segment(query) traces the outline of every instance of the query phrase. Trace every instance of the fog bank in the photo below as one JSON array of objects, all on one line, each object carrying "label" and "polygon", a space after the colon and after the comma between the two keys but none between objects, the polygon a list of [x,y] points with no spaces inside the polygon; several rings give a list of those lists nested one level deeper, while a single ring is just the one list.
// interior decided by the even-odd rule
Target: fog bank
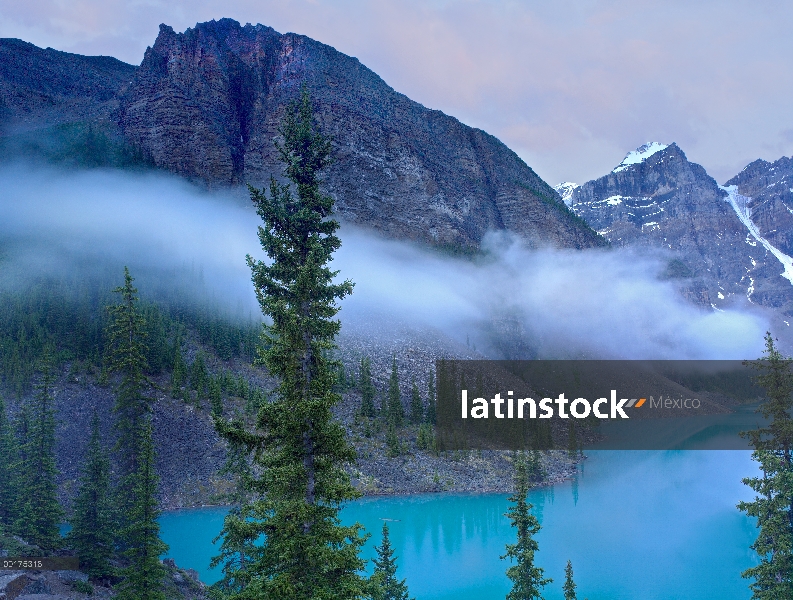
[{"label": "fog bank", "polygon": [[[476,348],[479,353],[491,358],[572,357],[603,358],[753,358],[760,355],[767,320],[760,311],[746,309],[712,312],[693,307],[679,296],[673,282],[658,280],[667,259],[619,250],[525,250],[515,238],[495,233],[486,239],[484,256],[474,259],[451,257],[410,243],[383,239],[370,231],[344,224],[340,233],[343,243],[333,262],[342,277],[355,281],[354,294],[340,304],[342,324],[363,332],[370,324],[382,337],[385,323],[394,322],[420,330],[430,330]],[[143,294],[147,283],[167,287],[181,273],[189,272],[198,283],[190,293],[214,299],[234,315],[259,315],[244,255],[262,256],[256,233],[259,218],[242,196],[231,192],[207,192],[173,176],[112,171],[63,171],[15,165],[0,170],[0,285],[8,288],[38,274],[129,264]]]}]

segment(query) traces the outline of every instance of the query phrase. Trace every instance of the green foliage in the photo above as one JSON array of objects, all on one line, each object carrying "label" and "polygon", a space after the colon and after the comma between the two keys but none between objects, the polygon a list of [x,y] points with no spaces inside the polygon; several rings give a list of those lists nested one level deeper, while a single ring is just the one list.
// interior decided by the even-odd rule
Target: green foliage
[{"label": "green foliage", "polygon": [[419,449],[427,451],[435,450],[435,439],[432,426],[427,423],[423,423],[419,426],[416,444]]},{"label": "green foliage", "polygon": [[59,525],[62,521],[63,513],[57,498],[55,451],[55,415],[52,389],[54,377],[50,360],[45,360],[40,383],[30,407],[30,428],[27,436],[19,438],[18,443],[21,448],[20,474],[21,484],[17,487],[20,510],[15,523],[15,531],[28,542],[36,545],[46,552],[51,552],[60,546],[61,540]]},{"label": "green foliage", "polygon": [[538,520],[530,512],[532,505],[527,502],[527,497],[529,485],[526,461],[523,456],[517,455],[515,462],[515,483],[516,491],[508,498],[512,505],[506,514],[509,518],[513,527],[517,528],[517,543],[506,545],[506,554],[500,558],[516,562],[505,571],[513,585],[511,591],[507,596],[507,600],[532,600],[541,599],[542,588],[553,580],[544,578],[544,570],[535,566],[535,555],[538,550],[538,545],[534,537],[541,529]]},{"label": "green foliage", "polygon": [[133,279],[125,266],[124,271],[124,285],[112,290],[121,296],[119,304],[108,307],[109,320],[107,337],[108,341],[106,363],[109,372],[119,374],[121,379],[116,391],[116,401],[114,409],[117,416],[116,426],[119,432],[118,443],[121,482],[120,491],[122,495],[118,509],[122,515],[128,515],[133,499],[129,496],[133,488],[131,479],[138,470],[139,452],[138,443],[141,438],[140,432],[146,418],[151,411],[153,399],[144,395],[146,359],[145,354],[145,324],[138,307],[137,289],[132,285]]},{"label": "green foliage", "polygon": [[192,389],[197,391],[198,397],[200,398],[206,395],[207,387],[208,387],[209,375],[206,366],[204,357],[202,352],[199,352],[190,368],[190,384]]},{"label": "green foliage", "polygon": [[358,496],[344,467],[356,458],[341,426],[333,420],[331,409],[341,399],[334,391],[336,364],[329,358],[339,326],[336,301],[352,292],[352,282],[333,283],[337,273],[328,268],[333,252],[339,248],[338,223],[330,218],[334,199],[319,192],[318,172],[329,163],[330,142],[314,129],[310,97],[304,88],[300,101],[289,106],[280,131],[284,142],[277,147],[287,176],[296,190],[271,178],[269,191],[250,188],[251,197],[264,224],[258,229],[262,247],[270,260],[266,262],[248,258],[256,293],[263,313],[271,318],[273,324],[265,328],[258,360],[279,382],[272,401],[260,405],[255,431],[246,431],[241,423],[216,420],[219,431],[233,445],[242,446],[253,455],[258,474],[244,483],[253,500],[241,506],[239,516],[225,521],[221,557],[229,558],[238,549],[251,554],[245,564],[226,562],[226,581],[232,588],[230,597],[236,600],[269,599],[361,599],[366,585],[361,573],[364,564],[359,554],[364,541],[360,525],[342,526],[338,515],[342,504]]},{"label": "green foliage", "polygon": [[411,402],[410,406],[411,408],[410,419],[413,424],[418,424],[422,422],[424,417],[424,409],[419,392],[418,387],[414,379],[412,383],[411,392]]},{"label": "green foliage", "polygon": [[95,578],[103,578],[111,575],[114,571],[109,562],[113,555],[115,533],[113,529],[114,522],[110,500],[110,463],[101,444],[101,437],[98,416],[95,412],[91,424],[91,434],[88,446],[86,460],[74,508],[74,514],[71,521],[72,528],[67,535],[67,542],[76,552],[80,560],[81,570]]},{"label": "green foliage", "polygon": [[370,581],[372,590],[371,594],[372,600],[409,600],[408,589],[404,579],[398,580],[396,576],[397,564],[397,558],[390,543],[388,526],[384,521],[382,532],[382,541],[380,546],[374,547],[377,555],[373,560],[374,566],[374,571]]},{"label": "green foliage", "polygon": [[761,360],[746,363],[759,372],[754,382],[765,390],[767,399],[757,411],[770,420],[769,426],[745,432],[754,449],[753,459],[759,463],[763,476],[746,478],[742,481],[758,494],[753,501],[738,503],[738,509],[755,518],[760,532],[752,547],[759,554],[760,564],[743,572],[742,577],[755,580],[750,584],[753,600],[774,600],[793,597],[793,419],[790,412],[793,407],[793,374],[791,370],[793,360],[783,357],[776,348],[772,336],[766,333],[766,352]]},{"label": "green foliage", "polygon": [[133,500],[125,529],[120,533],[126,548],[121,554],[129,563],[120,573],[124,578],[118,587],[118,593],[116,597],[120,600],[165,600],[166,596],[163,591],[163,582],[166,571],[159,558],[161,554],[167,552],[168,546],[159,539],[158,511],[156,497],[158,479],[155,470],[155,459],[150,418],[147,417],[137,430],[138,438],[135,445],[138,449],[137,467],[131,479]]},{"label": "green foliage", "polygon": [[[109,292],[115,276],[104,266],[77,264],[74,274],[42,275],[32,279],[24,273],[0,273],[0,382],[21,396],[29,392],[36,366],[42,358],[45,346],[52,347],[54,367],[66,362],[83,365],[88,372],[101,368],[107,342],[105,326],[107,313],[104,307],[115,302]],[[191,330],[203,346],[211,348],[225,361],[236,356],[252,362],[259,331],[258,324],[225,317],[219,307],[191,300],[191,290],[182,288],[191,282],[181,282],[178,272],[170,280],[175,287],[150,293],[148,300],[139,302],[139,311],[145,322],[147,375],[176,368],[171,340],[179,338],[185,329]]]},{"label": "green foliage", "polygon": [[538,450],[532,448],[526,466],[528,482],[533,483],[538,483],[544,480],[546,476],[546,472],[542,463],[541,454]]},{"label": "green foliage", "polygon": [[371,360],[367,357],[361,358],[359,373],[359,387],[362,399],[361,404],[361,414],[366,417],[374,418],[377,412],[374,402],[375,393],[376,391],[372,381],[371,372]]},{"label": "green foliage", "polygon": [[565,581],[563,586],[564,600],[577,600],[576,590],[577,586],[574,581],[572,565],[570,560],[568,560],[565,570]]},{"label": "green foliage", "polygon": [[143,168],[152,167],[153,163],[109,127],[100,125],[93,122],[79,121],[55,125],[47,128],[27,131],[4,137],[0,142],[0,161],[5,161],[19,156],[71,167],[102,167]]},{"label": "green foliage", "polygon": [[173,398],[179,398],[182,393],[182,387],[186,384],[188,375],[187,366],[182,353],[181,346],[181,339],[177,336],[174,344],[173,353],[173,366],[171,380],[171,394]]},{"label": "green foliage", "polygon": [[7,414],[3,398],[0,394],[0,527],[4,526],[9,531],[15,520],[15,507],[17,503],[17,493],[15,487],[17,478],[14,467],[17,461],[17,448],[11,424]]},{"label": "green foliage", "polygon": [[386,452],[388,457],[393,458],[401,455],[403,450],[402,445],[397,434],[395,426],[393,424],[389,424],[386,435]]},{"label": "green foliage", "polygon": [[425,418],[425,422],[431,425],[436,425],[436,399],[435,380],[433,371],[431,370],[428,377],[428,398]]},{"label": "green foliage", "polygon": [[401,400],[401,394],[398,375],[398,369],[395,356],[393,357],[391,374],[389,380],[387,395],[387,404],[386,419],[389,424],[395,427],[402,427],[404,420],[404,409]]},{"label": "green foliage", "polygon": [[71,585],[76,592],[88,595],[93,595],[94,588],[89,582],[81,580],[77,580]]},{"label": "green foliage", "polygon": [[222,389],[220,377],[211,377],[209,383],[209,396],[211,412],[213,416],[222,417],[223,413],[222,393]]},{"label": "green foliage", "polygon": [[347,391],[354,384],[354,380],[347,375],[343,362],[339,361],[337,368],[337,376],[336,385],[334,390],[341,393]]}]

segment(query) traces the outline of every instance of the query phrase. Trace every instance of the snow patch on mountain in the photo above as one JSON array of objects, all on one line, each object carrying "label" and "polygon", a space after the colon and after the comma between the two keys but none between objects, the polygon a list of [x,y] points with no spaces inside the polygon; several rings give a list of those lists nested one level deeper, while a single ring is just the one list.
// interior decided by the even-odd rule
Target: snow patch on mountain
[{"label": "snow patch on mountain", "polygon": [[576,188],[581,187],[577,184],[572,182],[563,182],[553,187],[561,197],[564,202],[568,207],[572,205],[572,196],[573,192]]},{"label": "snow patch on mountain", "polygon": [[[784,270],[781,276],[787,279],[793,284],[793,258],[779,250],[761,235],[757,227],[751,219],[751,210],[748,206],[749,198],[738,193],[738,185],[732,185],[728,186],[718,186],[728,194],[726,200],[730,203],[739,219],[747,228],[752,236],[759,242],[782,263]],[[752,279],[748,293],[749,296],[754,290],[754,282]]]},{"label": "snow patch on mountain", "polygon": [[649,157],[656,153],[665,149],[669,146],[667,145],[656,142],[649,142],[628,153],[621,163],[611,172],[616,173],[626,169],[632,165],[641,163]]}]

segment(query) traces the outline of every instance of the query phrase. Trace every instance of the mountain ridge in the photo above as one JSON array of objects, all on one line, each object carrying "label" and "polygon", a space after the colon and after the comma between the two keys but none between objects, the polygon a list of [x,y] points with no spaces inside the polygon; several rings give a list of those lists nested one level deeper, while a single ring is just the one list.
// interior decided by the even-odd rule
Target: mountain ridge
[{"label": "mountain ridge", "polygon": [[[336,199],[337,212],[342,219],[380,231],[391,238],[415,240],[437,246],[469,250],[477,249],[488,230],[506,230],[518,234],[528,245],[582,248],[605,245],[605,241],[570,212],[551,187],[512,151],[494,137],[439,111],[424,107],[389,87],[379,76],[358,61],[304,35],[279,33],[267,25],[242,25],[231,19],[200,23],[180,34],[164,24],[139,67],[119,66],[112,97],[55,98],[47,105],[29,111],[22,102],[9,103],[0,127],[6,137],[21,123],[29,129],[78,124],[79,131],[100,132],[113,144],[124,146],[144,163],[214,186],[265,185],[271,174],[278,177],[282,169],[273,143],[287,104],[296,98],[303,83],[311,92],[319,127],[333,139],[336,162],[325,172],[325,190]],[[74,60],[40,50],[49,60],[59,59],[65,71],[75,72]],[[33,82],[22,91],[32,98],[39,93]],[[14,87],[10,77],[0,82],[0,89]]]},{"label": "mountain ridge", "polygon": [[[679,280],[681,290],[686,297],[704,306],[721,308],[744,296],[752,303],[779,310],[785,315],[793,314],[793,288],[789,279],[790,260],[784,244],[791,235],[791,227],[778,227],[787,223],[793,226],[793,194],[786,182],[793,182],[793,161],[784,158],[774,163],[755,161],[721,187],[702,166],[689,161],[678,145],[650,142],[629,153],[619,166],[604,176],[574,187],[568,182],[555,187],[563,192],[574,211],[615,246],[636,246],[665,250],[674,266],[664,275]],[[758,215],[763,217],[758,227]]]}]

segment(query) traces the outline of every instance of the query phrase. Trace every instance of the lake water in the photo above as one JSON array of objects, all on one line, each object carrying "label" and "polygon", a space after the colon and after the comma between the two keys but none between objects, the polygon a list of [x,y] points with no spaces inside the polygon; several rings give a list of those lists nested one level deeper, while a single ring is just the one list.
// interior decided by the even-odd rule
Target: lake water
[{"label": "lake water", "polygon": [[[705,451],[631,452],[591,451],[576,479],[545,489],[532,491],[529,499],[542,526],[536,562],[554,582],[544,589],[546,600],[563,599],[561,588],[566,560],[572,560],[580,599],[598,600],[749,599],[748,581],[740,577],[741,571],[757,563],[749,547],[757,535],[754,523],[734,507],[739,500],[751,498],[751,492],[739,480],[757,471],[748,451]],[[381,519],[394,519],[388,524],[399,561],[399,577],[406,577],[411,596],[421,600],[458,600],[504,598],[510,585],[504,573],[508,563],[499,559],[506,543],[514,541],[514,532],[504,514],[509,506],[505,494],[438,494],[406,497],[368,498],[349,505],[343,512],[344,522],[360,522],[372,535],[366,547],[368,559],[380,541]],[[211,542],[221,528],[225,509],[208,508],[167,512],[161,517],[162,535],[178,565],[198,570],[203,581],[214,582],[220,573],[208,570],[209,559],[218,552]]]}]

